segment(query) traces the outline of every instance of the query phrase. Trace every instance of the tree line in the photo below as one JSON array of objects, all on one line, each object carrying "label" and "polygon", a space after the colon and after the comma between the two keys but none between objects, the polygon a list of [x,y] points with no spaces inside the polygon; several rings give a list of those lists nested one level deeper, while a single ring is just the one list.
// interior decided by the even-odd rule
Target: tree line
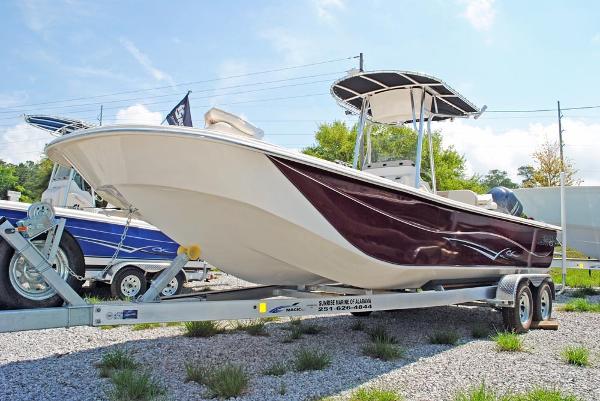
[{"label": "tree line", "polygon": [[[522,181],[517,183],[511,180],[506,170],[493,169],[484,175],[466,175],[466,158],[457,151],[452,145],[444,146],[442,132],[436,131],[431,134],[437,187],[441,190],[470,189],[478,193],[487,193],[492,187],[503,186],[508,188],[557,186],[562,168],[559,152],[558,144],[546,141],[532,155],[532,164],[519,167],[517,173]],[[324,123],[319,126],[315,135],[315,144],[303,149],[303,153],[331,161],[352,162],[355,141],[357,133],[357,125],[349,126],[344,122],[336,121],[332,123]],[[371,131],[373,160],[409,159],[414,160],[417,141],[417,132],[405,126],[380,126],[373,126]],[[426,135],[423,142],[422,175],[424,180],[431,182],[430,172],[429,139]],[[564,164],[567,185],[579,185],[582,181],[577,179],[575,170],[571,161],[567,159]]]}]

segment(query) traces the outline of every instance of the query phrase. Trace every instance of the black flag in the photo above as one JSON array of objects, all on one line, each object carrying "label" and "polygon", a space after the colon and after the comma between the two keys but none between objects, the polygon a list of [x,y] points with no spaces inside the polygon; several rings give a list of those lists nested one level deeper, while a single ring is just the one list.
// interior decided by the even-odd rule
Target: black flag
[{"label": "black flag", "polygon": [[167,116],[166,119],[169,125],[185,126],[192,127],[192,123],[191,112],[189,102],[189,91],[184,98],[179,102]]}]

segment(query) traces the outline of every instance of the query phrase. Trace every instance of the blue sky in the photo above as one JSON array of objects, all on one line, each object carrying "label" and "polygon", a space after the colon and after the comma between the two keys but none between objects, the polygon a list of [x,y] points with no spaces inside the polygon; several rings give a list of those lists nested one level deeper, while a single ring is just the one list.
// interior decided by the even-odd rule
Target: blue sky
[{"label": "blue sky", "polygon": [[[396,1],[323,0],[285,1],[25,1],[0,1],[1,71],[0,100],[0,158],[13,161],[38,158],[49,136],[25,127],[17,115],[27,112],[66,115],[94,122],[101,102],[105,105],[104,122],[160,121],[167,111],[190,89],[194,124],[201,127],[203,114],[212,104],[242,115],[266,131],[266,140],[291,148],[300,148],[312,143],[312,134],[319,122],[347,118],[328,94],[330,83],[357,63],[352,59],[264,74],[246,75],[255,72],[345,58],[364,52],[366,69],[394,69],[422,71],[443,79],[479,106],[487,104],[490,110],[553,108],[559,98],[563,106],[600,105],[600,2],[464,0]],[[486,114],[479,120],[439,125],[447,140],[468,157],[470,172],[484,173],[491,168],[507,169],[513,177],[517,167],[530,161],[530,155],[544,138],[557,138],[556,112],[526,114]],[[600,184],[600,163],[594,153],[600,133],[600,109],[565,112],[565,152],[575,163],[585,184]],[[58,103],[38,104],[59,100],[94,96],[126,91],[137,92]],[[177,83],[208,81],[185,86]]]}]

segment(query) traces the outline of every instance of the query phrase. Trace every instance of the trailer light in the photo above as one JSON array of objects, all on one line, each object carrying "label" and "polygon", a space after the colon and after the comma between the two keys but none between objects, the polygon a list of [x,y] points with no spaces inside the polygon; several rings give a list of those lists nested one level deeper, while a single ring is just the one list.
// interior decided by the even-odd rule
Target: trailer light
[{"label": "trailer light", "polygon": [[261,302],[260,304],[259,302],[259,313],[266,313],[267,311],[267,304],[265,302]]},{"label": "trailer light", "polygon": [[18,232],[25,232],[29,229],[28,228],[27,226],[17,226],[17,228],[16,228]]}]

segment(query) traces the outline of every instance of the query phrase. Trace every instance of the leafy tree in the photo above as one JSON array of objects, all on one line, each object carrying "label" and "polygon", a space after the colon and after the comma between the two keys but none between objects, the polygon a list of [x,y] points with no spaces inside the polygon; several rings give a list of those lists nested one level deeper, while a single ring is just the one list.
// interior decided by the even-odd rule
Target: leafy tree
[{"label": "leafy tree", "polygon": [[482,184],[486,186],[490,189],[495,187],[500,186],[513,189],[519,186],[511,180],[508,176],[506,171],[496,169],[492,169],[484,176],[482,180]]},{"label": "leafy tree", "polygon": [[522,179],[521,186],[527,188],[536,186],[535,183],[533,176],[535,171],[533,166],[527,165],[525,165],[518,168],[518,175],[523,178]]},{"label": "leafy tree", "polygon": [[[536,166],[520,166],[518,175],[523,176],[522,187],[547,187],[560,185],[560,174],[563,168],[560,158],[559,146],[557,142],[552,142],[546,141],[532,155]],[[583,181],[576,177],[577,171],[569,159],[565,159],[564,165],[565,177],[565,185],[578,185]]]},{"label": "leafy tree", "polygon": [[[433,132],[433,151],[437,186],[438,190],[469,189],[481,193],[487,189],[480,183],[480,178],[476,176],[466,178],[465,167],[465,158],[456,151],[453,146],[443,147],[441,133]],[[332,161],[352,162],[357,126],[348,127],[345,123],[337,121],[330,124],[325,123],[320,125],[315,135],[316,144],[303,149],[304,153]],[[372,150],[373,160],[407,159],[414,160],[417,141],[417,133],[410,128],[380,125],[372,127]],[[426,136],[423,145],[422,176],[424,180],[431,182],[428,136]]]},{"label": "leafy tree", "polygon": [[7,196],[7,191],[13,190],[18,183],[18,177],[16,173],[14,165],[4,162],[0,160],[0,196],[3,197]]}]

